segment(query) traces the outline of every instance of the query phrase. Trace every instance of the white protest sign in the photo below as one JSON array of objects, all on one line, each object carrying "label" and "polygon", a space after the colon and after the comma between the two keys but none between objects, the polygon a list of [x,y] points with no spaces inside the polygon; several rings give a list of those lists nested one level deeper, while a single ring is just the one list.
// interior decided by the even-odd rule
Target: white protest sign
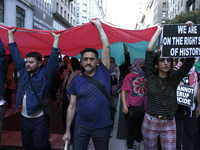
[{"label": "white protest sign", "polygon": [[200,56],[200,25],[186,26],[188,25],[182,24],[180,25],[164,25],[163,28],[163,35],[162,44],[163,42],[162,51],[162,57],[195,57]]},{"label": "white protest sign", "polygon": [[188,107],[192,107],[194,102],[194,88],[186,85],[184,86],[178,86],[177,89],[177,100],[178,104],[183,105]]}]

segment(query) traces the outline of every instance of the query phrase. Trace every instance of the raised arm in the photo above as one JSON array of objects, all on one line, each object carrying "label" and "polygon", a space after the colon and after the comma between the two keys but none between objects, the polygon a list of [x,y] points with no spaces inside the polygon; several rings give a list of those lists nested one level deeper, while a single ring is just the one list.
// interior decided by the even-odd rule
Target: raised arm
[{"label": "raised arm", "polygon": [[23,59],[21,54],[18,49],[16,42],[15,44],[14,34],[16,30],[16,26],[14,29],[10,30],[8,30],[8,34],[9,44],[8,42],[9,49],[12,55],[13,60],[19,72],[21,73],[26,70],[25,65],[24,59]]},{"label": "raised arm", "polygon": [[55,32],[53,31],[52,30],[52,34],[54,37],[53,47],[56,48],[60,47],[59,46],[59,42],[60,34],[53,33]]},{"label": "raised arm", "polygon": [[49,58],[48,62],[45,68],[45,73],[46,71],[45,75],[47,79],[53,81],[53,79],[56,73],[56,71],[59,65],[59,60],[58,56],[60,55],[59,42],[60,34],[55,34],[57,33],[52,32],[52,34],[54,38],[53,45],[50,57]]},{"label": "raised arm", "polygon": [[98,20],[91,20],[91,21],[96,27],[98,31],[100,37],[101,43],[102,41],[103,48],[101,58],[102,63],[109,69],[110,69],[110,46],[108,38],[102,26],[100,21]]},{"label": "raised arm", "polygon": [[16,32],[16,27],[13,29],[8,31],[9,43],[11,43],[15,42],[14,36],[15,30]]},{"label": "raised arm", "polygon": [[147,47],[147,51],[152,51],[156,43],[156,42],[162,31],[162,27],[160,26],[158,26],[156,31],[150,41]]}]

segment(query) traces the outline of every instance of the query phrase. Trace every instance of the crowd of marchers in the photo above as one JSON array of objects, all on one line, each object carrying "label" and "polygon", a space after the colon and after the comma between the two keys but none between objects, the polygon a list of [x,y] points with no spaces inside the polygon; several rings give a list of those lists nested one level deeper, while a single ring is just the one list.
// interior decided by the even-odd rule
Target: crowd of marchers
[{"label": "crowd of marchers", "polygon": [[[63,136],[63,141],[68,141],[72,146],[73,150],[87,150],[90,139],[91,137],[96,150],[109,150],[109,140],[111,135],[114,122],[113,111],[112,97],[121,97],[122,105],[122,112],[125,116],[127,124],[127,135],[126,140],[128,150],[137,150],[141,149],[152,150],[160,149],[167,150],[196,150],[200,149],[199,139],[200,135],[200,96],[199,83],[200,85],[200,73],[195,70],[194,64],[198,58],[181,58],[177,59],[162,57],[159,47],[154,51],[152,51],[163,29],[159,24],[156,31],[152,37],[146,49],[145,59],[141,58],[136,58],[130,65],[130,58],[129,49],[127,44],[123,43],[125,61],[119,66],[115,63],[115,58],[110,56],[110,44],[107,36],[99,20],[93,20],[91,21],[97,30],[103,47],[100,58],[97,50],[93,48],[87,48],[82,51],[80,60],[74,57],[65,56],[61,58],[59,44],[59,39],[62,34],[51,33],[54,38],[51,54],[43,57],[39,52],[31,52],[27,53],[24,59],[20,53],[14,35],[17,28],[10,29],[8,32],[10,54],[6,54],[4,46],[0,39],[0,133],[1,135],[3,120],[5,115],[14,108],[16,112],[21,105],[21,134],[22,146],[24,150],[51,150],[51,145],[49,138],[51,133],[50,128],[54,115],[50,116],[47,115],[41,102],[50,95],[52,101],[57,104],[58,109],[61,109],[62,115],[63,126],[66,130]],[[188,107],[177,103],[177,86],[181,87],[186,85],[194,88],[194,102],[192,106]],[[191,27],[194,23],[189,21],[186,24]],[[17,72],[19,73],[19,79],[15,79]],[[6,102],[7,108],[3,107]],[[16,103],[12,104],[14,98]]]}]

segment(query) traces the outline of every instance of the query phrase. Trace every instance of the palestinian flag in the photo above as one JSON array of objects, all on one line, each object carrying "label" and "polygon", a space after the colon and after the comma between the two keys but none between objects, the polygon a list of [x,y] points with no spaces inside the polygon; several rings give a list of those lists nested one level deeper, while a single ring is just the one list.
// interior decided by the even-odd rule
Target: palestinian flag
[{"label": "palestinian flag", "polygon": [[[146,49],[149,42],[151,38],[156,31],[157,27],[152,27],[147,29],[141,30],[130,30],[122,29],[110,23],[101,21],[103,27],[108,37],[111,47],[111,56],[115,58],[117,64],[120,65],[124,60],[124,50],[123,43],[126,43],[131,59],[131,64],[135,58],[144,58]],[[96,27],[90,22],[85,24],[64,30],[60,31],[54,31],[57,33],[61,33],[59,44],[61,50],[61,54],[71,56],[75,56],[80,58],[79,54],[83,49],[88,48],[96,48],[100,54],[99,57],[101,57],[101,53],[102,45]],[[19,50],[23,57],[29,52],[36,51],[40,53],[44,56],[46,55],[50,55],[52,44],[53,46],[53,40],[52,31],[38,30],[22,28],[17,28],[17,29],[14,35],[16,43],[17,43]],[[15,27],[8,27],[0,24],[0,36],[7,52],[10,53],[8,47],[8,30]]]}]

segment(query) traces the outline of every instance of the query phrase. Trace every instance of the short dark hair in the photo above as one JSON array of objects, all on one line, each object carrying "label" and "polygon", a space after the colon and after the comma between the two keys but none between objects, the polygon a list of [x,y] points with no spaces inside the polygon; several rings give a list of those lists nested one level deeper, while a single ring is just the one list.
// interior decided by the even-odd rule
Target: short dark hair
[{"label": "short dark hair", "polygon": [[98,53],[96,49],[92,48],[86,48],[82,51],[81,52],[81,56],[82,54],[81,59],[82,61],[82,58],[84,54],[84,53],[89,52],[90,52],[94,53],[97,59],[98,59]]},{"label": "short dark hair", "polygon": [[114,57],[110,57],[110,59],[113,59],[115,63],[115,58]]},{"label": "short dark hair", "polygon": [[78,59],[74,57],[73,56],[70,60],[72,68],[73,71],[80,70],[81,70],[81,65]]},{"label": "short dark hair", "polygon": [[65,55],[63,58],[63,59],[67,57],[69,60],[69,56]]},{"label": "short dark hair", "polygon": [[36,52],[28,52],[30,53],[26,54],[26,57],[34,57],[38,62],[42,61],[42,57],[40,53]]},{"label": "short dark hair", "polygon": [[44,58],[49,58],[50,56],[49,55],[45,55]]}]

